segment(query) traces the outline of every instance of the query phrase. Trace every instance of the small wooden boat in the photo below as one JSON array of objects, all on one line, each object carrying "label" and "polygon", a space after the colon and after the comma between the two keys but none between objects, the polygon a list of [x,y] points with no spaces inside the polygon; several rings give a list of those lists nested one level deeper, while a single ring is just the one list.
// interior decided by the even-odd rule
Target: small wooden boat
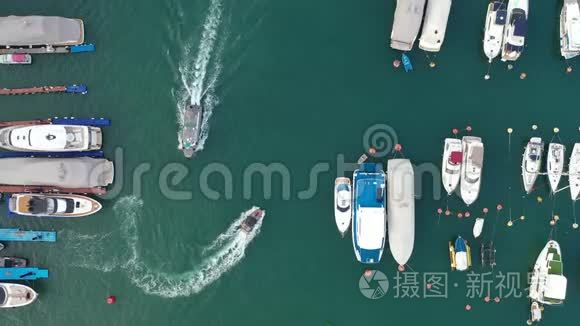
[{"label": "small wooden boat", "polygon": [[44,217],[84,217],[98,212],[103,207],[100,203],[93,199],[82,195],[68,194],[34,194],[20,193],[11,195],[8,201],[8,208],[10,212],[18,215]]},{"label": "small wooden boat", "polygon": [[34,290],[27,286],[19,284],[4,283],[0,283],[0,308],[12,308],[24,306],[30,304],[36,300],[38,296]]},{"label": "small wooden boat", "polygon": [[352,191],[351,182],[349,178],[344,177],[340,177],[335,180],[334,195],[334,202],[335,220],[338,230],[343,238],[350,226],[352,218]]}]

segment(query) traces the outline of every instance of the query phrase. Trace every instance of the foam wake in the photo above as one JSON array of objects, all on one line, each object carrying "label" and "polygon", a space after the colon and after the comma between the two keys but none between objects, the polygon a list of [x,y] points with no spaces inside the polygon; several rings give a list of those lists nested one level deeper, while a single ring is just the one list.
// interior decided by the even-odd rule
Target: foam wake
[{"label": "foam wake", "polygon": [[[246,249],[251,242],[260,232],[262,221],[261,218],[251,233],[247,233],[239,230],[239,226],[248,213],[255,208],[242,213],[229,227],[225,232],[220,235],[208,246],[203,250],[201,262],[198,266],[190,270],[179,273],[170,273],[154,269],[147,265],[139,253],[138,219],[142,211],[143,201],[135,196],[128,196],[120,199],[114,206],[115,215],[120,225],[117,232],[126,242],[127,248],[126,257],[109,258],[100,240],[108,240],[114,233],[103,235],[86,236],[74,234],[66,241],[70,241],[69,249],[77,250],[72,266],[99,270],[108,272],[118,267],[126,273],[132,283],[148,294],[164,297],[175,297],[188,296],[198,293],[218,279],[242,260]],[[79,245],[81,240],[87,240],[85,246]],[[109,252],[119,252],[119,247],[115,250]]]}]

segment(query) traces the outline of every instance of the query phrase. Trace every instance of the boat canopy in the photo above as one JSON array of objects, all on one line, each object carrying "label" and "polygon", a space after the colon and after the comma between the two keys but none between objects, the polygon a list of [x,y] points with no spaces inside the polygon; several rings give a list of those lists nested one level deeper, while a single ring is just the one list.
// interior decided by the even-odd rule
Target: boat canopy
[{"label": "boat canopy", "polygon": [[544,297],[551,299],[560,300],[564,300],[566,297],[566,292],[567,280],[564,276],[560,275],[548,275],[547,277],[545,290]]},{"label": "boat canopy", "polygon": [[506,7],[504,2],[502,1],[494,1],[493,4],[493,11],[497,11],[501,9],[505,10]]},{"label": "boat canopy", "polygon": [[84,43],[84,28],[82,20],[69,18],[50,16],[8,16],[6,17],[0,17],[0,46],[43,46],[47,45],[58,46],[63,46],[78,45]]},{"label": "boat canopy", "polygon": [[358,230],[359,234],[364,234],[364,236],[358,237],[358,244],[360,248],[370,250],[381,249],[383,246],[385,234],[385,212],[384,208],[373,208],[359,207],[357,214],[359,217]]},{"label": "boat canopy", "polygon": [[472,149],[470,157],[472,165],[477,167],[480,168],[483,166],[483,155],[484,151],[482,146],[473,146]]},{"label": "boat canopy", "polygon": [[454,151],[453,153],[452,151],[450,157],[449,162],[452,164],[456,165],[461,163],[463,159],[463,153],[459,151]]},{"label": "boat canopy", "polygon": [[512,33],[516,36],[525,37],[527,32],[527,22],[526,13],[523,9],[517,8],[512,11],[511,21],[510,23],[514,25],[514,33]]},{"label": "boat canopy", "polygon": [[413,47],[415,41],[420,28],[423,16],[426,0],[398,0],[395,11],[391,36],[391,47],[394,49],[404,51],[410,51]]},{"label": "boat canopy", "polygon": [[495,19],[495,24],[500,25],[505,25],[505,24],[507,20],[507,11],[506,9],[497,10],[497,11]]}]

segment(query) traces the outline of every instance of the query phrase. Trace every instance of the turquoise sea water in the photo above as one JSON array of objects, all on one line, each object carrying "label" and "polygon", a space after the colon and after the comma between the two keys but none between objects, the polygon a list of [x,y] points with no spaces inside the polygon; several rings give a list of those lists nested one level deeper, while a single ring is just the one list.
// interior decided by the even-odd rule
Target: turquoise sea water
[{"label": "turquoise sea water", "polygon": [[[422,168],[439,167],[443,142],[453,128],[473,127],[473,134],[483,137],[486,149],[482,191],[469,219],[436,216],[436,209],[446,205],[442,190],[432,187],[436,180],[425,173],[416,207],[416,243],[409,267],[418,272],[448,272],[447,242],[461,234],[470,239],[473,217],[486,206],[492,211],[484,233],[491,237],[496,204],[505,205],[496,223],[497,273],[517,272],[524,278],[551,233],[548,222],[553,211],[561,217],[555,235],[562,247],[569,294],[565,307],[546,308],[545,325],[570,324],[580,300],[579,233],[571,229],[573,211],[567,190],[551,201],[544,178],[536,195],[522,200],[519,170],[522,148],[536,122],[545,141],[551,140],[553,127],[559,127],[561,140],[569,147],[580,138],[574,97],[580,85],[578,71],[566,76],[557,43],[560,2],[532,2],[528,46],[512,72],[500,63],[493,65],[491,82],[482,80],[487,68],[481,49],[482,30],[487,1],[454,2],[443,49],[436,59],[437,69],[429,69],[423,54],[416,49],[411,55],[416,71],[409,75],[390,66],[398,54],[387,48],[395,1],[266,1],[262,0],[86,1],[1,1],[0,14],[78,16],[85,21],[87,41],[97,44],[97,52],[91,54],[34,56],[34,64],[26,67],[3,66],[0,76],[0,88],[85,83],[91,92],[85,96],[46,95],[0,98],[1,120],[31,119],[55,116],[104,116],[113,119],[113,126],[105,130],[106,156],[116,160],[116,185],[100,214],[81,220],[2,219],[2,226],[59,230],[58,244],[10,244],[3,254],[29,257],[34,265],[50,268],[50,279],[30,284],[41,294],[38,302],[26,308],[4,311],[0,316],[3,325],[157,325],[316,325],[399,324],[420,325],[433,322],[524,325],[529,307],[526,298],[506,298],[499,304],[485,304],[482,298],[467,298],[466,274],[449,273],[447,299],[395,298],[396,266],[387,249],[377,269],[387,274],[391,287],[384,298],[369,301],[359,290],[359,280],[365,267],[356,262],[350,238],[340,239],[333,220],[332,186],[342,159],[353,163],[364,149],[364,135],[378,123],[392,127],[408,158]],[[201,89],[210,115],[204,149],[188,162],[177,149],[179,108]],[[243,211],[257,204],[268,212],[258,235],[252,240],[227,231]],[[290,192],[285,196],[282,177],[274,176],[270,197],[258,176],[243,178],[256,164],[278,163],[289,171]],[[233,182],[230,197],[219,173],[211,174],[207,183],[221,195],[216,199],[202,194],[203,173],[217,168],[230,170]],[[330,169],[317,177],[318,187],[312,196],[300,192],[309,188],[313,165],[327,163]],[[191,192],[190,200],[167,199],[159,178],[172,189]],[[515,220],[525,211],[526,220],[506,228],[510,206]],[[449,204],[454,212],[466,210],[455,197]],[[188,173],[181,181],[178,172],[163,175],[185,166]],[[117,305],[105,305],[106,296],[117,295]],[[141,177],[134,177],[134,171],[150,167]],[[515,129],[508,147],[507,127]],[[528,73],[525,81],[518,79],[521,72]],[[537,204],[535,196],[543,196],[543,204]],[[474,309],[465,313],[468,302]]]}]

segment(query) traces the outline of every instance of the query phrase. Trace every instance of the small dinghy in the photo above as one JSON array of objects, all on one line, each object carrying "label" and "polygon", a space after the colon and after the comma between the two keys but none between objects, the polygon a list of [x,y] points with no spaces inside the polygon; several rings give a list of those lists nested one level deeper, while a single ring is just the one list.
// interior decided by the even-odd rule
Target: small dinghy
[{"label": "small dinghy", "polygon": [[35,301],[38,295],[34,290],[27,286],[19,284],[4,283],[0,283],[0,308],[12,308],[24,306],[30,304]]},{"label": "small dinghy", "polygon": [[505,3],[502,1],[494,1],[489,3],[487,11],[483,44],[484,52],[490,63],[498,56],[501,51],[504,30],[506,23],[507,12]]},{"label": "small dinghy", "polygon": [[528,143],[525,149],[522,160],[522,175],[524,188],[527,194],[529,194],[533,191],[534,185],[536,181],[541,169],[543,149],[544,145],[540,137],[532,137]]},{"label": "small dinghy", "polygon": [[580,143],[576,143],[573,148],[569,164],[569,181],[571,197],[574,202],[580,198]]},{"label": "small dinghy", "polygon": [[445,189],[450,196],[454,192],[458,185],[461,177],[461,165],[463,157],[461,140],[453,138],[447,138],[445,141],[443,157],[442,168],[442,181]]},{"label": "small dinghy", "polygon": [[246,217],[242,222],[240,226],[240,227],[244,232],[249,233],[254,229],[257,224],[265,215],[265,211],[257,207],[255,207],[246,212]]},{"label": "small dinghy", "polygon": [[459,271],[465,271],[470,268],[472,264],[471,257],[471,250],[469,246],[465,240],[459,235],[453,246],[452,242],[449,242],[449,248],[451,265],[451,269]]},{"label": "small dinghy", "polygon": [[49,217],[84,217],[98,212],[103,207],[100,203],[93,199],[82,195],[66,194],[32,194],[22,193],[20,194],[13,194],[8,201],[8,208],[10,213],[26,216]]},{"label": "small dinghy", "polygon": [[547,167],[547,173],[552,193],[554,193],[558,190],[558,186],[562,175],[564,164],[565,146],[561,144],[557,143],[550,143],[548,148]]},{"label": "small dinghy", "polygon": [[557,241],[550,240],[541,252],[536,261],[530,281],[529,294],[530,299],[546,305],[560,305],[564,303],[566,296],[567,280],[563,273],[563,262],[561,249]]},{"label": "small dinghy", "polygon": [[335,190],[334,194],[335,200],[335,220],[338,230],[343,238],[350,226],[352,217],[352,209],[351,205],[352,201],[352,192],[350,179],[345,177],[340,177],[335,180]]},{"label": "small dinghy", "polygon": [[493,269],[496,265],[496,250],[493,242],[482,242],[481,247],[481,257],[482,267],[489,267]]},{"label": "small dinghy", "polygon": [[468,206],[474,203],[478,198],[480,189],[483,164],[484,150],[484,146],[479,137],[467,136],[462,138],[463,154],[463,160],[461,168],[461,179],[460,190],[461,196],[466,205]]},{"label": "small dinghy", "polygon": [[25,258],[13,257],[0,257],[0,268],[18,268],[27,267],[28,262]]},{"label": "small dinghy", "polygon": [[405,72],[409,72],[413,71],[413,67],[410,59],[409,56],[404,53],[402,53],[401,58],[404,68]]},{"label": "small dinghy", "polygon": [[481,235],[483,228],[485,220],[484,218],[476,218],[475,221],[473,229],[473,234],[474,238],[478,238]]},{"label": "small dinghy", "polygon": [[32,58],[30,54],[26,54],[17,53],[13,54],[4,54],[0,55],[0,64],[11,64],[9,65],[15,64],[19,65],[24,64],[31,64],[32,62]]}]

